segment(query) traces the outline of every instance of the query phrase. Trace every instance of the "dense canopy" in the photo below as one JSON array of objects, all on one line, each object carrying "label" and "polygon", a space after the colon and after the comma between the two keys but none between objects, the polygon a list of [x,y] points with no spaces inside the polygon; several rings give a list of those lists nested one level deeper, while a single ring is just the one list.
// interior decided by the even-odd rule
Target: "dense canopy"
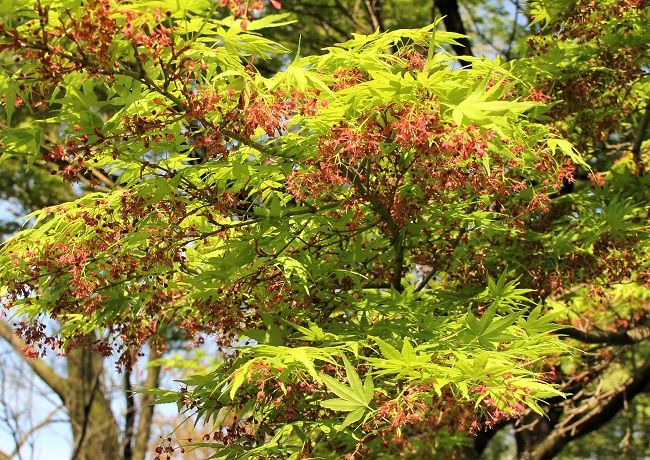
[{"label": "dense canopy", "polygon": [[38,179],[80,183],[61,204],[36,209],[0,250],[2,301],[33,357],[52,347],[65,353],[83,346],[102,356],[118,356],[118,367],[133,365],[144,346],[161,353],[181,342],[204,346],[214,357],[204,371],[187,377],[180,390],[151,389],[159,403],[170,402],[214,428],[201,442],[170,439],[158,449],[168,453],[178,446],[209,446],[217,458],[417,458],[479,455],[494,432],[516,422],[521,456],[548,459],[571,441],[601,426],[649,383],[650,363],[647,352],[650,269],[648,226],[648,47],[650,32],[647,1],[541,1],[528,6],[532,34],[515,60],[512,43],[505,58],[451,55],[471,43],[450,24],[448,15],[423,28],[392,28],[385,9],[365,34],[354,34],[347,40],[315,51],[316,38],[290,53],[287,36],[303,25],[291,2],[58,0],[3,3],[0,42],[5,118],[1,142],[3,168],[20,163]]}]

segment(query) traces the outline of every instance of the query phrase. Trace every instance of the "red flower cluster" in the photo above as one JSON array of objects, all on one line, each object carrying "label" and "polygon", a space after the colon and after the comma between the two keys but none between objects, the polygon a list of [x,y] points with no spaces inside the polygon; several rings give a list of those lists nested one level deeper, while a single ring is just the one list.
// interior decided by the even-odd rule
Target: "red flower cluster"
[{"label": "red flower cluster", "polygon": [[91,55],[95,58],[107,69],[113,61],[111,57],[110,48],[114,37],[119,29],[115,20],[111,17],[114,12],[113,6],[111,0],[90,0],[85,3],[82,15],[77,19],[71,18],[69,22],[62,27],[61,33],[72,39],[78,47],[78,51],[83,55],[87,53]]},{"label": "red flower cluster", "polygon": [[[519,159],[523,149],[520,145],[509,146],[507,142],[495,138],[494,132],[472,125],[461,127],[441,121],[439,110],[434,99],[415,106],[406,104],[376,107],[373,113],[361,116],[355,124],[341,123],[332,127],[330,133],[319,140],[317,157],[304,160],[297,169],[285,177],[287,189],[298,200],[330,194],[340,194],[347,197],[349,206],[380,202],[388,211],[397,225],[402,226],[417,217],[423,207],[436,203],[443,206],[455,204],[460,197],[466,202],[488,194],[503,212],[506,203],[513,201],[511,197],[530,185],[529,174],[522,169],[523,161]],[[546,175],[541,184],[549,190],[561,186],[563,179],[572,177],[573,169],[556,171],[550,152],[541,150],[535,154],[540,158],[537,170]],[[544,211],[549,203],[543,189],[526,203],[512,207],[512,215],[520,217],[523,212]],[[496,152],[498,147],[509,148],[514,155],[504,156]]]}]

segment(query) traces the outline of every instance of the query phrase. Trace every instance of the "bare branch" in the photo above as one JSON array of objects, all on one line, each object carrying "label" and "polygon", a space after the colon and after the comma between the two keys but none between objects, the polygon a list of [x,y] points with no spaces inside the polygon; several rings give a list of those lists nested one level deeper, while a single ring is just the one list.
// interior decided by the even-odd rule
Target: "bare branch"
[{"label": "bare branch", "polygon": [[505,56],[506,60],[510,60],[511,54],[513,48],[517,30],[518,26],[519,14],[519,8],[517,7],[514,14],[511,32],[509,36],[507,47],[505,52]]},{"label": "bare branch", "polygon": [[[17,444],[14,450],[10,456],[10,458],[17,456],[19,450],[29,439],[32,435],[42,428],[48,425],[56,423],[64,423],[68,420],[58,419],[54,417],[63,407],[63,405],[59,405],[52,410],[48,415],[37,424],[33,426],[28,430],[21,435],[20,439],[18,439]],[[2,456],[0,454],[0,460],[2,460]]]},{"label": "bare branch", "polygon": [[377,29],[381,32],[385,31],[385,27],[383,22],[383,18],[381,0],[365,0],[364,2],[370,19],[373,27],[376,31]]},{"label": "bare branch", "polygon": [[19,354],[44,383],[50,387],[59,397],[64,404],[69,390],[69,382],[64,378],[59,375],[48,365],[41,358],[27,358],[23,352],[28,346],[22,339],[17,336],[9,325],[4,321],[0,320],[0,336],[11,345],[14,350]]},{"label": "bare branch", "polygon": [[419,292],[423,290],[428,284],[431,280],[436,274],[436,272],[434,269],[430,269],[430,271],[425,275],[421,281],[417,286],[415,289],[415,292]]}]

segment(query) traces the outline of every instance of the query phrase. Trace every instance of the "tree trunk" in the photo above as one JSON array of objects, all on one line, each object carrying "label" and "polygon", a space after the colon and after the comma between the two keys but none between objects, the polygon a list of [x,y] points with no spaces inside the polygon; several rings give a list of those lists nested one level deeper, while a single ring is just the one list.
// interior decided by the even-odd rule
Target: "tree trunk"
[{"label": "tree trunk", "polygon": [[[48,385],[59,397],[68,414],[73,436],[71,460],[119,460],[124,458],[123,446],[119,442],[120,429],[111,408],[102,379],[105,374],[103,357],[89,349],[75,348],[66,355],[68,378],[58,375],[42,358],[28,358],[21,352],[28,346],[21,338],[14,334],[13,329],[4,321],[0,320],[0,335],[25,361],[44,383]],[[154,408],[152,404],[153,398],[146,394],[142,396],[138,414],[137,429],[128,436],[126,442],[132,443],[133,448],[129,455],[129,460],[145,460],[148,451]],[[149,367],[143,386],[147,388],[156,388],[159,382],[161,367],[158,365]],[[161,357],[159,351],[151,350],[149,357],[150,362]],[[0,460],[8,455],[0,451]]]},{"label": "tree trunk", "polygon": [[103,364],[102,359],[89,350],[81,349],[76,349],[67,354],[67,364],[69,377],[70,389],[65,399],[65,406],[70,417],[73,436],[73,449],[72,460],[115,460],[121,457],[118,439],[119,429],[102,386]]},{"label": "tree trunk", "polygon": [[[447,31],[462,34],[467,34],[461,17],[459,5],[457,0],[434,0],[433,5],[433,18],[435,21],[436,15],[435,10],[438,9],[443,17],[443,22]],[[470,39],[465,37],[456,40],[460,45],[451,45],[455,53],[460,56],[464,55],[469,56],[473,56]],[[459,60],[464,64],[471,65],[471,61]]]}]

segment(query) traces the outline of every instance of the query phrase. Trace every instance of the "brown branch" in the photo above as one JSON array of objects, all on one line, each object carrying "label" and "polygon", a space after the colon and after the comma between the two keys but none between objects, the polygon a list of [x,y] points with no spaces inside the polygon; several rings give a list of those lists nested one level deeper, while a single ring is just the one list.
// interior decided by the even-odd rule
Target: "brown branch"
[{"label": "brown branch", "polygon": [[643,176],[645,173],[645,169],[641,152],[641,147],[645,137],[645,133],[650,123],[650,99],[648,99],[645,109],[634,144],[632,148],[632,152],[633,158],[637,168],[637,172],[638,176]]},{"label": "brown branch", "polygon": [[[530,460],[539,460],[551,458],[561,451],[568,443],[598,429],[610,420],[650,383],[650,360],[635,372],[623,385],[616,389],[593,397],[582,403],[578,411],[587,412],[572,423],[566,423],[577,418],[569,413],[569,419],[559,423],[534,449],[526,458]],[[587,407],[586,411],[582,406]]]},{"label": "brown branch", "polygon": [[[428,284],[437,272],[432,268],[429,272],[421,281],[416,287],[415,292],[419,292],[426,288]],[[451,254],[456,249],[466,233],[466,229],[462,228],[459,232],[457,236],[451,246],[452,247]]]},{"label": "brown branch", "polygon": [[[435,21],[435,9],[437,8],[443,17],[443,22],[447,31],[465,35],[466,31],[460,13],[459,5],[457,0],[434,0],[433,5],[433,18]],[[452,45],[452,48],[456,54],[460,56],[464,55],[473,56],[471,44],[469,38],[464,37],[456,40],[459,44],[457,45]],[[465,65],[469,65],[471,62],[460,60]]]},{"label": "brown branch", "polygon": [[414,292],[418,292],[422,291],[436,274],[437,273],[432,267],[428,273],[427,273],[416,287]]},{"label": "brown branch", "polygon": [[393,242],[394,250],[394,255],[393,270],[391,284],[393,288],[399,292],[403,292],[402,279],[404,271],[405,245],[405,241],[406,237],[404,229],[401,229],[395,237]]},{"label": "brown branch", "polygon": [[4,321],[0,319],[0,336],[11,345],[14,350],[20,355],[42,381],[55,392],[64,404],[65,404],[70,385],[68,380],[59,375],[48,365],[41,358],[27,358],[23,352],[28,346],[22,339],[17,336],[9,325]]},{"label": "brown branch", "polygon": [[364,2],[370,19],[374,30],[378,29],[381,33],[385,31],[385,26],[384,26],[382,9],[381,0],[365,0]]},{"label": "brown branch", "polygon": [[505,59],[509,61],[511,57],[511,53],[513,48],[517,30],[519,15],[520,9],[518,5],[516,6],[514,15],[512,27],[511,32],[509,36],[507,48],[504,54]]},{"label": "brown branch", "polygon": [[495,52],[495,53],[504,55],[503,50],[496,46],[493,40],[484,33],[478,23],[477,19],[469,8],[467,11],[470,22],[473,35],[475,35],[479,38]]},{"label": "brown branch", "polygon": [[650,326],[641,326],[636,328],[625,330],[618,332],[596,331],[589,332],[583,331],[574,327],[565,327],[556,332],[587,344],[627,345],[632,345],[643,341],[650,338]]},{"label": "brown branch", "polygon": [[371,208],[377,213],[384,223],[388,226],[390,234],[395,242],[398,237],[400,232],[400,228],[393,218],[387,206],[378,198],[369,191],[364,184],[358,171],[351,167],[344,165],[339,165],[340,169],[348,180],[350,180],[352,183],[363,196],[368,199]]},{"label": "brown branch", "polygon": [[132,460],[133,456],[133,440],[135,421],[136,410],[134,394],[133,394],[131,382],[131,371],[128,367],[124,372],[124,392],[126,407],[124,436],[122,460]]},{"label": "brown branch", "polygon": [[103,182],[109,187],[115,186],[114,185],[114,181],[108,177],[100,171],[94,168],[90,168],[90,172],[94,177],[102,182]]},{"label": "brown branch", "polygon": [[[287,8],[283,3],[283,8],[294,13],[300,18],[308,16],[312,18],[321,25],[324,33],[333,40],[340,42],[345,41],[351,37],[351,32],[357,31],[364,28],[363,26],[358,23],[354,15],[350,14],[347,8],[336,0],[334,5],[330,5],[329,9],[338,11],[351,22],[347,28],[337,24],[335,20],[328,22],[328,19],[335,19],[336,13],[329,11],[323,11],[324,5],[308,4],[299,1],[297,5],[287,5]],[[334,37],[328,29],[330,29],[338,34],[338,37]]]}]

